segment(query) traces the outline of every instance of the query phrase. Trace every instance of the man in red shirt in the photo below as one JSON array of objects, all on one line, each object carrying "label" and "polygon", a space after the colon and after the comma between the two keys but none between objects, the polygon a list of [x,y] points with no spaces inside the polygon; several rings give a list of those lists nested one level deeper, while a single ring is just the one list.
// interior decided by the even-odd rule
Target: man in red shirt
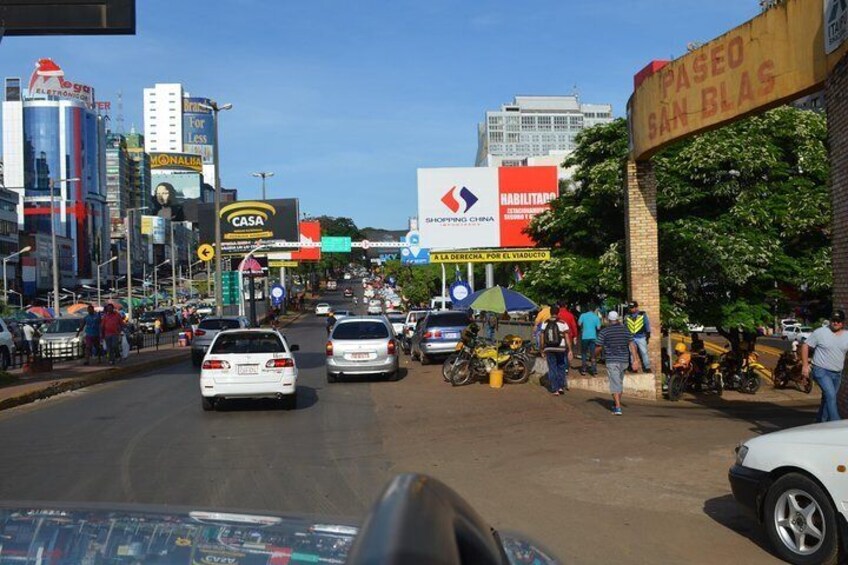
[{"label": "man in red shirt", "polygon": [[574,345],[577,335],[579,335],[577,323],[575,317],[568,309],[566,303],[559,303],[559,311],[557,315],[557,319],[568,325],[568,332],[572,347]]},{"label": "man in red shirt", "polygon": [[106,347],[107,355],[111,365],[115,365],[116,361],[121,357],[120,353],[121,337],[124,323],[122,318],[115,310],[113,304],[107,304],[104,309],[104,314],[101,320],[101,337],[106,343]]}]

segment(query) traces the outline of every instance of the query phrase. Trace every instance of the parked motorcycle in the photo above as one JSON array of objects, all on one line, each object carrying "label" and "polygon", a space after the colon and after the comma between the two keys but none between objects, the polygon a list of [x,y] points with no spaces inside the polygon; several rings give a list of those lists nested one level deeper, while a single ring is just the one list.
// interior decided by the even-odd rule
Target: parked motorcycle
[{"label": "parked motorcycle", "polygon": [[721,379],[718,373],[711,369],[716,360],[713,356],[702,354],[693,354],[691,364],[685,368],[680,367],[673,369],[667,379],[665,387],[668,399],[672,401],[677,401],[684,391],[697,392],[714,392],[718,395],[721,395],[723,388]]},{"label": "parked motorcycle", "polygon": [[461,386],[487,378],[490,372],[497,368],[503,370],[505,383],[518,384],[528,381],[531,365],[528,352],[530,344],[517,336],[509,336],[500,343],[492,343],[478,337],[461,341],[457,345],[457,352],[448,357],[443,364],[443,377],[454,386]]},{"label": "parked motorcycle", "polygon": [[774,383],[774,387],[778,389],[783,389],[788,387],[792,382],[800,390],[807,394],[811,392],[813,387],[813,383],[811,377],[802,375],[802,364],[797,352],[798,342],[793,342],[791,351],[784,352],[779,358],[773,374]]},{"label": "parked motorcycle", "polygon": [[732,351],[726,351],[710,368],[719,378],[723,389],[737,391],[748,394],[755,394],[761,386],[762,380],[758,372],[765,372],[769,371],[759,361],[759,354],[753,351],[740,360]]}]

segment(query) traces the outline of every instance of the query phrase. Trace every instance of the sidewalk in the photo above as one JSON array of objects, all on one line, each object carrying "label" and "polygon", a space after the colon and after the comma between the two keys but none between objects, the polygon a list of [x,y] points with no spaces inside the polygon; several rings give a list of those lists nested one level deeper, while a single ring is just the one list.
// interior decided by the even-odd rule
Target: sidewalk
[{"label": "sidewalk", "polygon": [[[83,365],[83,360],[67,361],[55,364],[54,370],[48,373],[32,374],[24,373],[21,368],[9,370],[8,374],[18,382],[0,386],[0,411],[73,390],[132,375],[185,360],[189,358],[190,348],[168,344],[159,346],[158,350],[154,347],[143,349],[139,352],[132,351],[127,359],[115,366],[94,362],[88,366]],[[281,319],[281,327],[288,326],[299,318],[303,313],[288,313]]]}]

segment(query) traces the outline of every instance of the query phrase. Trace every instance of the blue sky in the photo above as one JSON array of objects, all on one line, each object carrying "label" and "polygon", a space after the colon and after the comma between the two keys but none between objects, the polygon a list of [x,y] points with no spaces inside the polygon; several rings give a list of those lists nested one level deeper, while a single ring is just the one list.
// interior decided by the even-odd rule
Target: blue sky
[{"label": "blue sky", "polygon": [[138,0],[137,36],[5,38],[0,45],[0,76],[20,76],[27,80],[37,58],[52,57],[65,71],[68,79],[94,85],[98,99],[116,101],[116,91],[123,91],[125,125],[142,129],[142,89],[157,82],[181,82],[191,94],[233,103],[235,109],[221,116],[222,184],[239,189],[241,199],[259,196],[259,180],[249,176],[252,171],[269,170],[277,174],[268,181],[270,197],[299,197],[306,213],[351,216],[358,225],[401,229],[416,211],[416,168],[436,166],[473,166],[477,143],[476,127],[486,109],[495,109],[517,94],[569,94],[576,85],[583,102],[612,102],[616,115],[623,115],[634,73],[651,60],[683,55],[688,41],[707,41],[757,14],[757,0],[531,0],[515,1],[439,0],[382,2],[338,0]]}]

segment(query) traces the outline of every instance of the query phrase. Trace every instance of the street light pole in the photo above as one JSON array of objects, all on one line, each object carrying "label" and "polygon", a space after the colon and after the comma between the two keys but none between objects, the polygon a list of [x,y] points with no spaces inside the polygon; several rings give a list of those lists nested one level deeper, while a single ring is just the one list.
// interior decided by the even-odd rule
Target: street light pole
[{"label": "street light pole", "polygon": [[[54,295],[54,314],[58,317],[60,308],[59,289],[60,291],[58,253],[56,240],[55,225],[55,219],[56,215],[55,206],[55,192],[54,188],[55,183],[51,179],[49,183],[50,189],[50,199],[51,237],[52,259],[53,291]],[[74,182],[79,182],[80,178],[71,178],[67,179],[58,179],[59,185]]]},{"label": "street light pole", "polygon": [[173,219],[170,223],[171,237],[171,254],[172,262],[171,260],[172,270],[172,306],[176,306],[177,302],[177,290],[176,267],[177,262],[175,242],[174,236],[175,232],[174,227],[174,223]]},{"label": "street light pole", "polygon": [[[101,282],[100,269],[105,266],[117,260],[118,258],[117,256],[113,256],[107,261],[98,265],[97,268],[97,297],[98,307],[102,308],[101,293]],[[128,302],[128,308],[129,306],[129,300]]]},{"label": "street light pole", "polygon": [[27,252],[31,250],[31,246],[27,246],[22,249],[2,259],[3,277],[3,289],[4,303],[7,307],[8,305],[7,273],[6,270],[7,265],[7,261],[15,257]]},{"label": "street light pole", "polygon": [[127,235],[126,239],[127,247],[127,299],[128,317],[130,321],[133,319],[132,289],[132,261],[131,257],[132,243],[132,230],[133,226],[132,219],[132,212],[146,210],[147,206],[131,208],[127,208]]},{"label": "street light pole", "polygon": [[208,104],[201,104],[200,106],[212,112],[214,116],[214,131],[215,143],[213,147],[213,157],[215,168],[215,186],[214,201],[215,217],[214,221],[215,237],[215,289],[216,315],[221,316],[223,312],[222,271],[221,257],[222,253],[220,219],[221,197],[219,150],[219,138],[218,115],[220,111],[232,109],[232,104],[225,104],[220,106],[213,100]]},{"label": "street light pole", "polygon": [[154,308],[158,308],[158,268],[167,264],[172,261],[170,259],[166,259],[166,260],[159,264],[154,267],[154,274],[153,272],[154,280]]},{"label": "street light pole", "polygon": [[261,172],[256,172],[252,173],[252,176],[257,177],[262,179],[262,185],[261,183],[262,191],[262,200],[266,200],[266,178],[274,176],[274,172],[259,171]]}]

